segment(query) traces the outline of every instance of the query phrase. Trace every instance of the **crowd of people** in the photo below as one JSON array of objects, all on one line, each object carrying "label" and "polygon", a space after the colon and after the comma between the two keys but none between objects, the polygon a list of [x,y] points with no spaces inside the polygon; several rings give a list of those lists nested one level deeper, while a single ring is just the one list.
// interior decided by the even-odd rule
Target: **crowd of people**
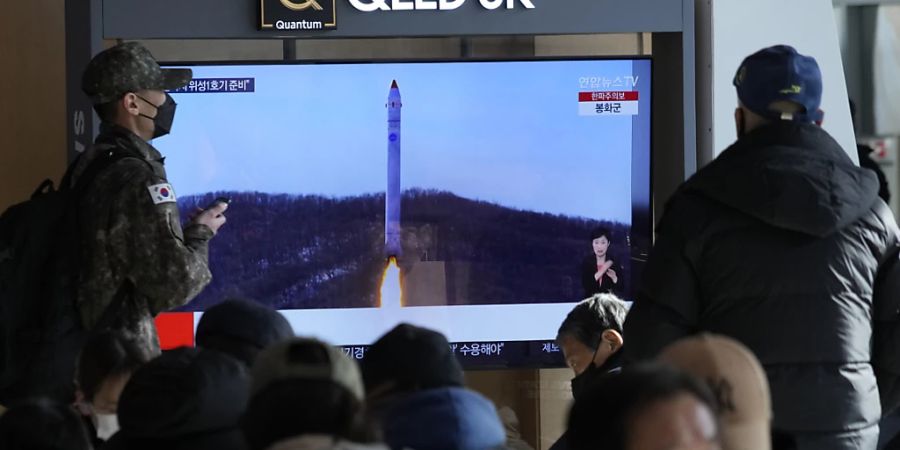
[{"label": "crowd of people", "polygon": [[[552,448],[559,450],[771,449],[868,450],[897,446],[880,433],[879,422],[900,404],[900,230],[879,194],[879,180],[872,171],[858,167],[821,127],[822,76],[814,59],[784,45],[766,48],[744,59],[734,79],[739,105],[735,113],[738,141],[679,188],[666,207],[653,249],[631,304],[621,300],[621,270],[607,255],[610,233],[599,228],[590,237],[594,252],[583,264],[583,286],[590,297],[576,305],[559,327],[556,339],[574,376],[571,385],[574,400],[565,432]],[[184,86],[191,78],[189,70],[162,70],[145,48],[128,42],[99,53],[85,71],[83,87],[103,122],[96,145],[75,163],[66,180],[78,186],[79,275],[73,303],[79,330],[42,341],[35,362],[16,366],[18,378],[0,389],[0,449],[17,449],[486,450],[514,448],[495,404],[466,385],[463,371],[446,338],[436,331],[402,323],[372,344],[360,364],[326,342],[297,336],[281,314],[249,300],[226,300],[205,312],[197,327],[196,346],[161,352],[152,320],[158,313],[185,304],[210,282],[207,247],[225,221],[226,201],[196,212],[183,227],[161,155],[148,141],[170,132],[176,104],[166,91]],[[78,344],[79,352],[53,351]]]}]

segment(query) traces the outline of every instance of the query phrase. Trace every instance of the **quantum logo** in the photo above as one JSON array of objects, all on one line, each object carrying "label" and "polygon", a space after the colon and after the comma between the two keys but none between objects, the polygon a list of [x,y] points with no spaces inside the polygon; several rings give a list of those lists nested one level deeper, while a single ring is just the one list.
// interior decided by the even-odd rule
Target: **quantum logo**
[{"label": "quantum logo", "polygon": [[301,33],[305,32],[333,30],[337,28],[336,17],[336,0],[260,0],[260,22],[259,29],[265,31],[289,31]]},{"label": "quantum logo", "polygon": [[[350,0],[350,4],[356,9],[363,12],[386,11],[434,10],[455,10],[464,4],[466,0]],[[534,9],[535,7],[531,0],[478,0],[482,7],[489,10],[494,10],[505,6],[506,9],[515,9],[517,4],[521,4],[525,9]]]},{"label": "quantum logo", "polygon": [[317,11],[322,11],[324,8],[315,0],[309,0],[297,2],[289,0],[280,0],[282,5],[291,10],[296,11],[302,11],[311,8]]}]

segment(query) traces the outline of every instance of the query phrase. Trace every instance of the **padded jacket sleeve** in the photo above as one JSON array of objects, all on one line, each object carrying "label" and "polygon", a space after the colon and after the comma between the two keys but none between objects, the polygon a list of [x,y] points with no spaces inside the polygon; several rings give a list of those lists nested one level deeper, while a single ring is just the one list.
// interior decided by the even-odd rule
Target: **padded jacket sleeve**
[{"label": "padded jacket sleeve", "polygon": [[657,230],[657,238],[646,266],[632,306],[624,325],[626,361],[633,362],[654,357],[667,345],[695,331],[699,320],[700,297],[694,265],[688,255],[687,220],[690,219],[690,202],[675,198],[668,206]]},{"label": "padded jacket sleeve", "polygon": [[872,365],[876,375],[881,399],[883,415],[889,414],[900,406],[900,232],[889,211],[879,216],[886,217],[884,226],[887,233],[887,250],[878,271],[873,294],[873,326]]}]

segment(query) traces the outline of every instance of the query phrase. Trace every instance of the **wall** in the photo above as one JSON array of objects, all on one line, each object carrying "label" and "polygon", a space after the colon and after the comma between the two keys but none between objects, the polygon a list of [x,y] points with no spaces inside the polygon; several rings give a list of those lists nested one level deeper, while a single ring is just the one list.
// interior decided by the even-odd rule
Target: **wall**
[{"label": "wall", "polygon": [[[737,101],[732,79],[743,58],[764,47],[781,43],[793,45],[800,52],[816,58],[823,73],[824,89],[822,108],[826,113],[824,127],[845,148],[852,159],[856,161],[855,138],[849,112],[847,92],[833,7],[830,2],[819,0],[756,0],[751,2],[736,0],[698,0],[697,4],[711,3],[711,14],[698,16],[698,27],[707,27],[711,32],[711,42],[703,42],[699,32],[697,46],[711,45],[711,60],[698,62],[698,109],[710,108],[709,123],[698,122],[698,133],[707,133],[707,137],[698,139],[701,145],[712,146],[701,150],[701,154],[717,155],[735,140],[733,114]],[[712,85],[699,83],[703,79],[699,71],[711,70]]]},{"label": "wall", "polygon": [[900,6],[896,5],[880,6],[877,15],[877,20],[874,57],[874,93],[875,133],[879,135],[895,135],[900,134],[900,87],[896,82],[900,69]]},{"label": "wall", "polygon": [[44,178],[52,177],[58,180],[65,168],[65,69],[64,0],[30,0],[7,3],[0,18],[0,61],[4,61],[0,74],[0,96],[3,100],[3,106],[0,110],[0,179],[3,187],[0,191],[0,212],[10,205],[25,199]]}]

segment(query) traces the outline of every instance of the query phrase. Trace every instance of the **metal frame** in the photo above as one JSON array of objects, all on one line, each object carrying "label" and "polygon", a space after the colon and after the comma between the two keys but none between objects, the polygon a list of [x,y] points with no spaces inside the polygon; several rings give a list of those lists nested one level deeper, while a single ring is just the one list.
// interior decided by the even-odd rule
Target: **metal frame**
[{"label": "metal frame", "polygon": [[[698,169],[697,140],[695,17],[695,0],[568,0],[562,3],[549,0],[531,0],[537,8],[489,11],[479,6],[477,0],[469,0],[456,11],[403,11],[364,13],[352,9],[348,0],[337,0],[338,30],[303,34],[279,34],[255,29],[258,16],[256,1],[224,2],[217,0],[195,0],[188,2],[177,0],[85,0],[66,2],[67,81],[68,91],[67,117],[69,124],[68,145],[70,158],[88,144],[97,127],[96,119],[90,110],[90,104],[80,91],[80,76],[91,56],[103,48],[104,39],[299,39],[305,37],[324,39],[374,37],[408,37],[525,35],[627,33],[652,33],[654,49],[654,99],[652,154],[653,215],[659,218],[661,206],[680,183]],[[296,56],[295,52],[285,51],[287,57]]]}]

